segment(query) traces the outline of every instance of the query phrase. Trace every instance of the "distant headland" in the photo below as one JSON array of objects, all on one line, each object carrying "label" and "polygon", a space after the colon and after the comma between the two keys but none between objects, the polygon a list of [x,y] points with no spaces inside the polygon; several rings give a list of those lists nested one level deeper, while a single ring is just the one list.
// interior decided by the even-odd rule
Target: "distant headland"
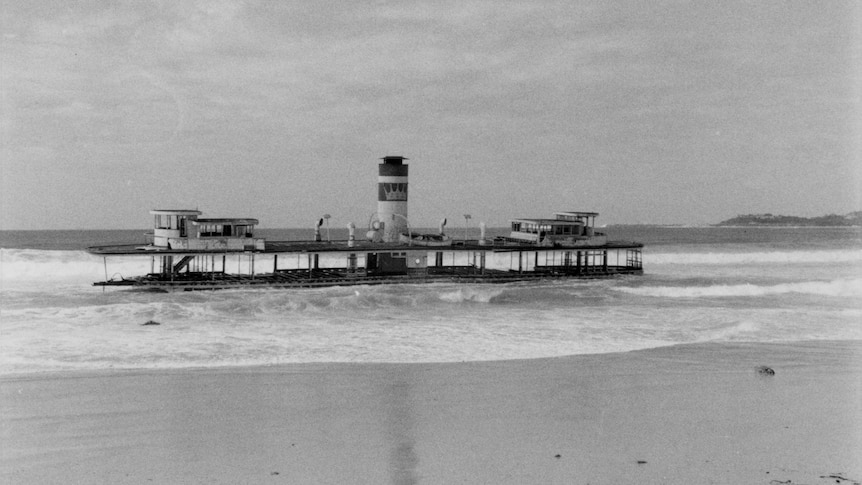
[{"label": "distant headland", "polygon": [[842,215],[832,214],[821,216],[808,218],[795,216],[775,215],[769,213],[763,214],[757,214],[739,215],[735,217],[721,222],[714,226],[862,226],[862,211],[857,211]]}]

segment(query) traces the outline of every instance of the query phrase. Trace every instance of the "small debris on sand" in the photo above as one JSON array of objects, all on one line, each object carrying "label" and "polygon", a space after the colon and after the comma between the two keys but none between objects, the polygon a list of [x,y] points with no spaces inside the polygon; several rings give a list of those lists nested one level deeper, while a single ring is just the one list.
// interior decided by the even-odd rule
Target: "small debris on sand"
[{"label": "small debris on sand", "polygon": [[162,325],[158,322],[153,320],[149,320],[140,325],[146,326],[155,325]]},{"label": "small debris on sand", "polygon": [[560,454],[556,454],[555,457],[556,458],[558,459],[562,457],[561,456]]},{"label": "small debris on sand", "polygon": [[775,371],[771,368],[766,366],[761,366],[757,367],[757,373],[761,375],[768,375],[770,376],[775,375]]},{"label": "small debris on sand", "polygon": [[638,464],[640,465],[645,464],[648,462],[644,460],[638,460],[637,463]]},{"label": "small debris on sand", "polygon": [[854,485],[859,485],[858,481],[854,480],[844,477],[837,473],[835,473],[828,475],[820,476],[820,478],[835,479],[835,483],[840,483],[843,481],[851,482]]}]

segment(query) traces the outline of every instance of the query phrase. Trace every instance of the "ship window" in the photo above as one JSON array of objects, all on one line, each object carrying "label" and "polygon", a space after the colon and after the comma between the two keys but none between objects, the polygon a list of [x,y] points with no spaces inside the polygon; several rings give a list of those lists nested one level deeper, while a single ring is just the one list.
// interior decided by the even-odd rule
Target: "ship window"
[{"label": "ship window", "polygon": [[512,223],[512,231],[516,231],[516,232],[521,230],[521,224],[519,223]]},{"label": "ship window", "polygon": [[[200,227],[200,237],[219,237],[224,235],[224,227],[219,224],[202,224]],[[227,226],[229,231],[229,226]]]}]

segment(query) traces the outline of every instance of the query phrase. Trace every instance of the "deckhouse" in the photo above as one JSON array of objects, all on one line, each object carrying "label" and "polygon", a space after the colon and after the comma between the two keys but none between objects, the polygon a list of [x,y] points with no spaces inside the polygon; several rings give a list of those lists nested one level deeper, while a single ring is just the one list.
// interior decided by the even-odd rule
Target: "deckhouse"
[{"label": "deckhouse", "polygon": [[595,231],[595,219],[599,214],[595,212],[567,211],[565,212],[556,212],[553,219],[541,218],[529,218],[515,219],[511,221],[511,232],[508,240],[532,243],[537,245],[550,247],[559,246],[592,246],[606,244],[608,239],[605,234]]},{"label": "deckhouse", "polygon": [[207,251],[234,251],[265,250],[264,238],[254,238],[254,226],[259,224],[259,220],[248,218],[198,218],[202,213],[197,210],[151,210],[154,220],[151,247],[146,249],[157,250],[161,249]]}]

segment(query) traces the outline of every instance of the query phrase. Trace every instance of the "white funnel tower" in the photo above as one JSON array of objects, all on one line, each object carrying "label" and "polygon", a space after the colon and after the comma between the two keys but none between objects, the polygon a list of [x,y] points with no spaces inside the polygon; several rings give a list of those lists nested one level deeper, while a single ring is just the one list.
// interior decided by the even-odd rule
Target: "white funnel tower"
[{"label": "white funnel tower", "polygon": [[384,225],[383,242],[398,242],[400,233],[408,233],[408,165],[403,163],[407,158],[399,156],[386,156],[379,165],[378,188],[378,218]]}]

